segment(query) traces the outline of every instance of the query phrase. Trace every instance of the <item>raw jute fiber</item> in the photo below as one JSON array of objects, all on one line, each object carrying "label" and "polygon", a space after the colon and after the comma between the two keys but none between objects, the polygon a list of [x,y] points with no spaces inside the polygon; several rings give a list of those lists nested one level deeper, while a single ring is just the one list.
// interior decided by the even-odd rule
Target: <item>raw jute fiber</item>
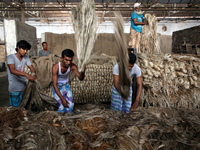
[{"label": "raw jute fiber", "polygon": [[200,110],[196,109],[186,109],[164,108],[155,107],[141,108],[127,114],[122,113],[110,110],[106,105],[98,104],[88,104],[86,105],[76,106],[73,113],[69,114],[60,114],[55,111],[45,111],[35,115],[30,115],[25,109],[20,109],[6,108],[0,111],[0,149],[39,150],[86,150],[90,149],[95,150],[106,150],[104,149],[113,150],[151,150],[174,149],[193,150],[200,149],[199,140],[200,142]]},{"label": "raw jute fiber", "polygon": [[143,53],[152,54],[157,53],[157,54],[161,52],[159,43],[158,39],[157,30],[157,19],[155,15],[147,14],[145,14],[145,21],[148,21],[148,25],[144,25],[141,33],[140,43],[140,47],[141,53]]},{"label": "raw jute fiber", "polygon": [[71,20],[72,20],[74,30],[75,34],[76,44],[76,49],[78,61],[78,69],[81,73],[81,70],[83,67],[85,65],[90,61],[91,57],[91,53],[94,46],[95,41],[97,37],[96,31],[98,27],[97,16],[96,16],[94,0],[82,0],[77,6],[76,8],[72,8]]},{"label": "raw jute fiber", "polygon": [[141,105],[144,104],[147,106],[164,107],[187,108],[200,108],[200,78],[199,80],[200,72],[200,57],[195,55],[188,55],[166,54],[153,55],[149,54],[138,54],[138,64],[141,68],[142,72],[143,84],[143,88],[141,98]]},{"label": "raw jute fiber", "polygon": [[123,100],[124,98],[124,100],[128,99],[128,98],[130,94],[130,89],[131,79],[129,73],[129,67],[128,69],[129,63],[129,58],[127,48],[128,47],[126,37],[124,33],[124,24],[123,19],[119,11],[114,13],[115,17],[115,21],[113,21],[114,26],[115,30],[115,38],[117,47],[116,49],[118,57],[119,63],[119,74],[120,90],[119,92]]}]

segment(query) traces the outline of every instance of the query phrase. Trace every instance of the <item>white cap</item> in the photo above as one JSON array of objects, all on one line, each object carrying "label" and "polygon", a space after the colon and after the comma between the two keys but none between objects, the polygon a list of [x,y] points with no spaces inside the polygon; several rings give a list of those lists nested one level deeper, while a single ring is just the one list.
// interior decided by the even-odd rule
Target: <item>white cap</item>
[{"label": "white cap", "polygon": [[140,3],[135,3],[134,6],[134,8],[140,6]]}]

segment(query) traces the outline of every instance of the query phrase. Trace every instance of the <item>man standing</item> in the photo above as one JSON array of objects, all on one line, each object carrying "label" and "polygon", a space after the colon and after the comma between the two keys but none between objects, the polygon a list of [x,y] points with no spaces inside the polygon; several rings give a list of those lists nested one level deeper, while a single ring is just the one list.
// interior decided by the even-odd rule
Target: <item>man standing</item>
[{"label": "man standing", "polygon": [[135,75],[136,75],[137,81],[137,93],[136,98],[132,106],[132,83],[130,86],[130,94],[127,100],[123,100],[121,97],[120,92],[119,75],[119,64],[117,63],[113,68],[114,85],[112,90],[111,103],[111,110],[116,110],[122,112],[129,113],[129,111],[132,111],[138,107],[139,100],[142,90],[142,83],[141,70],[137,64],[135,64],[136,60],[136,58],[135,54],[129,53],[129,73],[131,77],[131,78]]},{"label": "man standing", "polygon": [[49,56],[47,55],[51,54],[50,50],[48,50],[48,47],[47,42],[43,42],[42,45],[43,49],[39,51],[39,57],[44,56]]},{"label": "man standing", "polygon": [[[21,103],[21,100],[24,93],[24,91],[26,84],[26,79],[33,81],[36,79],[35,73],[37,73],[36,72],[31,63],[29,57],[25,56],[27,52],[31,47],[31,46],[27,41],[23,40],[22,40],[18,42],[17,43],[16,49],[17,53],[9,55],[6,59],[7,63],[8,80],[9,84],[9,96],[10,106],[18,107]],[[24,72],[25,66],[26,65],[27,65],[31,71],[32,75],[32,76]],[[35,77],[33,77],[34,75]]]},{"label": "man standing", "polygon": [[131,20],[130,35],[129,48],[134,48],[134,54],[137,54],[135,53],[140,52],[140,34],[142,30],[142,26],[148,24],[148,22],[144,22],[144,18],[141,11],[140,7],[140,3],[135,3],[134,6],[134,11],[131,16]]},{"label": "man standing", "polygon": [[69,86],[69,75],[70,71],[73,71],[75,74],[79,79],[79,80],[83,80],[85,76],[85,65],[84,68],[83,67],[82,72],[78,72],[78,69],[76,65],[72,63],[73,57],[74,57],[74,53],[73,51],[69,49],[66,49],[62,51],[62,61],[55,64],[52,69],[53,90],[53,94],[54,98],[58,101],[59,105],[58,108],[58,112],[63,113],[68,112],[72,112],[74,104],[73,101],[72,93]]}]

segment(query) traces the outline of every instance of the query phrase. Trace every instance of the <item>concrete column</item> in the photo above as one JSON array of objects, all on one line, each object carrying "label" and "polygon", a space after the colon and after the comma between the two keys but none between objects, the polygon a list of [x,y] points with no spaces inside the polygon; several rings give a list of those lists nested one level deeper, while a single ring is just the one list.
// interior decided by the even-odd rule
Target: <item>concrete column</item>
[{"label": "concrete column", "polygon": [[21,22],[24,23],[25,23],[25,14],[24,9],[25,8],[21,7]]}]

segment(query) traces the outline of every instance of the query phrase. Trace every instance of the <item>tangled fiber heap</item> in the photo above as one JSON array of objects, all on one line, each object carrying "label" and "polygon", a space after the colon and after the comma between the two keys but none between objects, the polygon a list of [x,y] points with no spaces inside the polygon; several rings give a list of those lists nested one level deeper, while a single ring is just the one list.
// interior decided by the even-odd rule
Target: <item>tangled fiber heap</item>
[{"label": "tangled fiber heap", "polygon": [[122,98],[122,99],[127,100],[130,94],[130,89],[131,79],[129,73],[129,67],[128,69],[129,63],[129,58],[127,48],[128,47],[126,37],[124,33],[124,24],[123,19],[120,13],[121,12],[115,12],[115,18],[116,18],[114,22],[113,22],[115,30],[115,36],[117,48],[116,49],[118,57],[119,63],[119,77],[120,87],[120,91],[119,91]]},{"label": "tangled fiber heap", "polygon": [[23,109],[1,109],[0,114],[0,149],[11,149],[36,150],[41,149],[48,150],[82,150],[90,149],[101,150],[109,149],[116,150],[129,150],[133,149],[142,150],[151,150],[155,149],[159,150],[166,149],[200,149],[199,140],[200,142],[200,109],[192,110],[168,108],[161,108],[151,107],[147,109],[141,108],[128,114],[121,113],[108,109],[107,106],[98,104],[86,104],[88,105],[75,106],[75,110],[74,113],[68,114],[60,114],[54,111],[45,111],[35,115],[29,115],[27,111]]},{"label": "tangled fiber heap", "polygon": [[142,53],[152,54],[156,53],[160,53],[161,52],[159,43],[158,39],[157,30],[157,20],[156,16],[149,14],[145,14],[145,16],[144,16],[146,21],[148,21],[148,25],[144,25],[141,33],[140,44],[140,49]]},{"label": "tangled fiber heap", "polygon": [[94,46],[95,41],[97,37],[96,31],[98,27],[97,16],[96,16],[94,0],[82,0],[77,6],[76,8],[72,8],[72,12],[71,17],[75,33],[76,45],[76,49],[78,61],[78,68],[80,72],[82,68],[83,68],[83,66],[89,62],[91,58],[91,53]]},{"label": "tangled fiber heap", "polygon": [[138,64],[141,68],[142,72],[143,83],[143,87],[141,99],[141,103],[147,105],[163,107],[173,107],[178,108],[182,107],[187,108],[200,108],[200,78],[199,80],[200,72],[200,57],[195,55],[187,55],[165,54],[166,55],[161,54],[157,55],[143,54],[138,54]]},{"label": "tangled fiber heap", "polygon": [[48,96],[49,95],[44,94],[43,89],[42,89],[39,81],[37,79],[36,82],[33,82],[29,81],[24,91],[24,96],[23,94],[22,102],[20,106],[22,108],[26,108],[29,112],[30,113],[36,113],[47,110],[57,110],[58,108],[58,104],[56,100],[52,97]]}]

